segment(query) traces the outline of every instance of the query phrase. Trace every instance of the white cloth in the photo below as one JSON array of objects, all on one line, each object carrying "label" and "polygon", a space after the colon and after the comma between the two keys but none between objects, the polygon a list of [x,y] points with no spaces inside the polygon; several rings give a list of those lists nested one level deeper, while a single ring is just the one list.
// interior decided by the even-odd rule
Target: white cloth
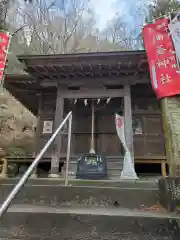
[{"label": "white cloth", "polygon": [[133,164],[131,155],[126,143],[125,137],[124,124],[124,117],[121,116],[117,114],[115,116],[115,122],[116,126],[117,134],[125,150],[125,154],[124,159],[123,169],[121,173],[121,178],[124,179],[129,179],[134,180],[138,179],[137,175],[134,168],[134,164]]},{"label": "white cloth", "polygon": [[175,49],[176,55],[179,61],[180,61],[180,22],[178,21],[178,17],[176,16],[169,24],[168,26],[170,31],[171,36]]}]

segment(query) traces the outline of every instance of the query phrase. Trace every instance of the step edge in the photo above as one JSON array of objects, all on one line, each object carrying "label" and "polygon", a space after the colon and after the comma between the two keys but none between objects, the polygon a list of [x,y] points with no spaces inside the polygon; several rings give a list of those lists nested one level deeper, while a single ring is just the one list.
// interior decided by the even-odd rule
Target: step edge
[{"label": "step edge", "polygon": [[[74,186],[68,185],[69,186],[61,185],[56,185],[52,184],[54,185],[48,184],[49,185],[45,184],[47,185],[39,184],[27,184],[23,187],[51,187],[68,188],[79,188],[84,189],[82,188],[88,189],[86,188],[91,189],[111,189],[128,190],[134,190],[151,191],[158,191],[158,187],[154,186],[154,187],[145,188],[139,187],[140,188],[136,187],[126,187],[118,186],[120,187],[116,186],[92,186],[94,185],[90,186],[91,185],[87,186],[83,186],[73,185]],[[9,183],[0,185],[0,189],[3,186],[15,186],[12,184],[7,184]]]},{"label": "step edge", "polygon": [[175,214],[165,213],[154,213],[146,211],[140,211],[129,209],[123,209],[113,208],[114,209],[105,208],[58,208],[46,206],[42,207],[41,206],[27,205],[22,205],[18,204],[20,205],[14,205],[9,208],[7,212],[8,213],[16,213],[43,214],[57,214],[64,215],[62,214],[86,215],[101,216],[122,217],[130,217],[145,218],[166,219],[173,220],[171,219],[180,221],[180,217]]}]

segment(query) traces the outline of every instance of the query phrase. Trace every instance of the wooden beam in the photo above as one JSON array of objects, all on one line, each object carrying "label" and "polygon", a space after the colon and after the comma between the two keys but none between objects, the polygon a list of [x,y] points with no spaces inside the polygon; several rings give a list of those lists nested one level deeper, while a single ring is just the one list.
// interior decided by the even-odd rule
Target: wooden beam
[{"label": "wooden beam", "polygon": [[124,97],[125,94],[124,89],[109,90],[99,89],[95,89],[91,90],[72,90],[61,90],[61,96],[64,98],[70,99],[87,98],[96,98],[113,97],[111,98],[118,97]]},{"label": "wooden beam", "polygon": [[145,76],[140,77],[139,75],[133,75],[131,76],[120,76],[112,77],[114,76],[104,77],[82,77],[70,79],[64,78],[55,79],[51,80],[49,79],[45,79],[40,83],[41,87],[55,87],[59,84],[67,84],[68,86],[77,85],[84,85],[90,81],[94,83],[100,83],[106,85],[116,85],[123,84],[121,85],[129,84],[134,85],[138,83],[148,83],[150,82],[149,77],[145,75]]},{"label": "wooden beam", "polygon": [[38,107],[37,104],[37,93],[30,94],[30,95],[26,93],[26,95],[24,91],[17,91],[17,88],[16,88],[10,84],[6,84],[5,87],[11,94],[14,97],[23,105],[28,109],[35,115],[36,115]]},{"label": "wooden beam", "polygon": [[[33,90],[29,89],[31,90],[23,89],[14,88],[14,91],[18,92],[16,93],[29,94],[38,95],[40,92],[36,90]],[[10,89],[12,89],[11,86]],[[8,89],[8,88],[7,87],[7,89]]]},{"label": "wooden beam", "polygon": [[125,136],[128,148],[129,148],[133,161],[134,161],[134,157],[133,140],[133,136],[132,119],[132,112],[131,101],[131,97],[130,86],[126,85],[127,86],[124,86],[125,95],[124,98],[124,110],[125,126]]},{"label": "wooden beam", "polygon": [[[55,177],[59,175],[59,166],[60,154],[62,142],[62,138],[61,134],[58,134],[56,137],[53,151],[51,161],[51,171],[50,175],[51,177]],[[58,128],[60,124],[63,120],[64,106],[64,100],[61,94],[61,89],[59,85],[57,89],[56,107],[55,115],[54,120],[54,131]]]}]

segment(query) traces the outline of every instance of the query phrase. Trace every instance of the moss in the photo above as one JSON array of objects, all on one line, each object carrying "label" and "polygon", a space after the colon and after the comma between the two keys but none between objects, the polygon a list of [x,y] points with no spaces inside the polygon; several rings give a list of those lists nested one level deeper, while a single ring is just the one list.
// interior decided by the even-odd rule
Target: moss
[{"label": "moss", "polygon": [[15,158],[20,157],[25,157],[26,155],[26,153],[23,149],[19,148],[14,147],[10,148],[7,148],[6,153],[7,157],[17,157]]}]

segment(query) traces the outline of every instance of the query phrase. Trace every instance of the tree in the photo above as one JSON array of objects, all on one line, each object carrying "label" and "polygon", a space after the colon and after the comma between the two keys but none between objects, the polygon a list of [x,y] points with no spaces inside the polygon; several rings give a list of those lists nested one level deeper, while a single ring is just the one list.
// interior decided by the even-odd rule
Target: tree
[{"label": "tree", "polygon": [[154,0],[149,4],[148,9],[149,10],[147,19],[150,21],[155,18],[156,18],[160,17],[164,15],[168,15],[173,12],[175,13],[179,11],[180,9],[180,3],[178,1],[174,0]]},{"label": "tree", "polygon": [[117,47],[119,46],[119,49],[123,49],[128,50],[133,49],[133,42],[134,40],[132,36],[131,31],[128,27],[127,29],[127,24],[123,21],[123,17],[119,15],[116,16],[116,17],[111,20],[108,24],[108,25],[104,31],[103,35],[105,36],[106,41],[108,41],[109,40],[112,44],[112,46]]},{"label": "tree", "polygon": [[105,30],[104,33],[105,38],[109,40],[118,47],[119,44],[120,48],[120,49],[129,50],[133,50],[142,49],[142,42],[140,36],[141,29],[145,21],[146,16],[148,11],[149,1],[150,0],[116,0],[115,4],[116,14],[112,20],[108,23],[108,25]]},{"label": "tree", "polygon": [[43,54],[62,53],[68,53],[80,51],[84,50],[81,46],[81,42],[84,42],[84,39],[89,36],[89,34],[93,32],[94,22],[94,14],[92,10],[89,6],[89,0],[73,0],[71,1],[62,1],[61,7],[54,5],[51,3],[47,4],[46,1],[36,3],[32,3],[31,6],[24,6],[18,5],[15,11],[18,16],[23,20],[21,24],[26,27],[24,27],[21,32],[21,37],[27,44],[26,49],[30,54],[37,53]]},{"label": "tree", "polygon": [[6,0],[0,0],[0,30],[5,30],[6,28],[6,19],[8,12],[8,8],[9,10],[10,4],[14,1]]},{"label": "tree", "polygon": [[[0,150],[5,150],[5,156],[11,148],[14,152],[18,148],[22,150],[21,152],[27,152],[31,149],[33,142],[34,134],[32,128],[33,123],[36,121],[34,116],[27,110],[15,99],[6,90],[1,88],[0,95]],[[12,33],[18,29],[12,27],[8,18],[10,13],[13,8],[14,1],[10,0],[0,0],[0,26],[1,30],[7,30]],[[12,39],[13,40],[17,41],[18,34],[15,34]],[[10,52],[8,55],[8,60],[12,56]],[[25,125],[27,130],[23,131]]]}]

